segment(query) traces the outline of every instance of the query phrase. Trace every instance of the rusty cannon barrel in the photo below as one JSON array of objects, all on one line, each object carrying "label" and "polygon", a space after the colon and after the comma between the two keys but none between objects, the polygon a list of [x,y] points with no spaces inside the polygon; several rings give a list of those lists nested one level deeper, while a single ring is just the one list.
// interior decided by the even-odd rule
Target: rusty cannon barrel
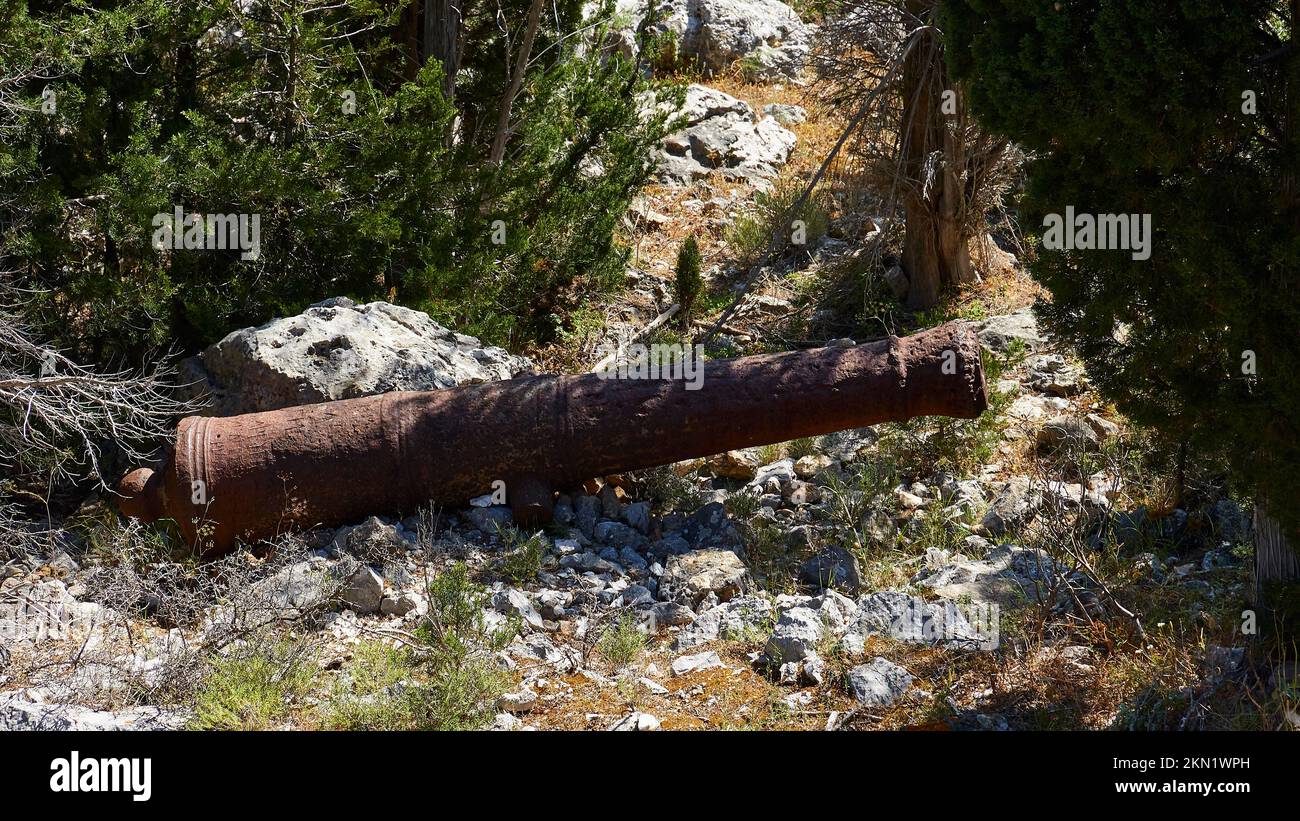
[{"label": "rusty cannon barrel", "polygon": [[861,344],[704,362],[694,384],[683,379],[617,379],[605,374],[530,377],[433,391],[390,393],[229,417],[192,416],[182,420],[168,458],[158,469],[135,469],[118,484],[122,512],[145,521],[171,517],[197,549],[210,553],[306,527],[343,525],[371,515],[411,512],[423,505],[459,505],[502,486],[518,520],[531,524],[549,520],[554,490],[573,487],[588,479],[749,447],[921,416],[977,417],[987,405],[977,334],[964,323],[954,322],[910,336]]}]

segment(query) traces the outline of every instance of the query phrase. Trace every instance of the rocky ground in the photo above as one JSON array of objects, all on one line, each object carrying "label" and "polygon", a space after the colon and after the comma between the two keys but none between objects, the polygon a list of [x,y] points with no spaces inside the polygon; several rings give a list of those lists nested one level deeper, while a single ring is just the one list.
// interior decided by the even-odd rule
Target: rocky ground
[{"label": "rocky ground", "polygon": [[[509,509],[484,497],[468,508],[313,532],[269,555],[239,554],[219,564],[229,583],[202,587],[151,570],[212,576],[213,566],[132,568],[64,553],[6,567],[0,597],[6,668],[0,675],[0,718],[7,727],[168,727],[194,721],[194,702],[165,703],[177,677],[207,654],[236,653],[271,630],[307,646],[314,674],[272,726],[318,726],[357,657],[410,641],[430,613],[430,580],[460,562],[482,586],[482,628],[512,633],[491,660],[510,677],[493,726],[592,729],[948,726],[992,729],[1207,720],[1216,696],[1241,673],[1242,649],[1230,646],[1244,577],[1239,550],[1249,521],[1230,500],[1158,517],[1131,504],[1141,493],[1108,457],[1127,436],[1120,425],[1095,411],[1083,374],[1043,338],[1026,310],[983,321],[980,336],[993,351],[1022,351],[997,382],[1003,411],[990,430],[992,458],[963,475],[940,469],[919,477],[902,475],[913,441],[948,435],[937,429],[861,429],[593,482],[560,496],[553,525],[534,535],[513,528]],[[268,373],[293,372],[303,385],[336,377],[347,357],[310,354],[313,339],[334,339],[347,327],[353,350],[375,351],[366,315],[403,316],[403,308],[335,302],[225,340],[208,353],[244,350],[233,378],[263,385]],[[460,382],[499,377],[526,364],[429,324],[415,340],[421,364],[403,378]],[[402,359],[390,351],[364,363],[371,378]],[[1171,712],[1147,715],[1135,701],[1155,692]],[[295,327],[299,348],[257,343]],[[1098,468],[1085,476],[1070,475],[1080,462]],[[176,601],[182,590],[196,590],[194,602]]]},{"label": "rocky ground", "polygon": [[[886,728],[1014,729],[1274,726],[1295,715],[1281,674],[1249,664],[1241,631],[1249,518],[1231,499],[1208,489],[1179,497],[1168,492],[1169,474],[1149,465],[1142,437],[1097,400],[1077,362],[1041,332],[1027,307],[1036,292],[1014,257],[990,239],[976,254],[982,285],[955,297],[949,313],[976,321],[991,364],[992,409],[981,421],[920,420],[740,451],[564,489],[552,525],[535,533],[515,528],[509,509],[484,496],[462,510],[434,510],[309,533],[203,565],[169,555],[155,534],[118,524],[104,501],[90,500],[49,549],[0,568],[0,728],[61,728],[490,726],[497,729]],[[807,178],[834,137],[838,123],[811,100],[804,64],[816,32],[777,0],[692,0],[667,6],[684,48],[710,68],[687,92],[684,128],[661,147],[659,178],[627,216],[627,241],[635,249],[627,293],[592,309],[598,321],[558,349],[513,356],[395,305],[332,300],[259,328],[235,332],[187,365],[213,413],[228,414],[400,389],[431,389],[505,378],[535,370],[585,370],[610,343],[638,330],[672,304],[672,264],[683,236],[700,238],[712,297],[702,322],[730,303],[748,266],[734,228],[766,193]],[[773,260],[710,352],[716,356],[872,336],[871,312],[843,312],[824,285],[873,244],[871,220],[833,191],[821,235]],[[907,288],[900,271],[883,266],[878,280],[897,295]]]}]

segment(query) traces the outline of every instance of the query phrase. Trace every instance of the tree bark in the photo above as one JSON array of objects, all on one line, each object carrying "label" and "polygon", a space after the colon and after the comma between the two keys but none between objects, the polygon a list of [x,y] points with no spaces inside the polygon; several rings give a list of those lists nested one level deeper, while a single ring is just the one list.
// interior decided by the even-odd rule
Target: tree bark
[{"label": "tree bark", "polygon": [[1254,603],[1263,606],[1269,606],[1268,588],[1275,585],[1300,582],[1300,557],[1287,539],[1278,522],[1269,516],[1262,504],[1256,504],[1253,521],[1255,553],[1254,584]]},{"label": "tree bark", "polygon": [[[976,280],[963,221],[965,190],[958,173],[966,164],[965,149],[958,134],[948,127],[947,117],[961,122],[964,112],[960,90],[948,87],[939,33],[928,31],[906,57],[903,75],[903,110],[900,132],[905,138],[903,166],[910,188],[905,203],[905,238],[901,264],[909,279],[907,307],[920,311],[937,305],[943,288]],[[908,0],[907,10],[919,19],[932,21],[937,0]],[[952,113],[944,113],[944,91],[952,91]],[[929,167],[934,153],[939,152],[933,169]]]},{"label": "tree bark", "polygon": [[499,165],[504,158],[506,145],[509,135],[509,124],[513,103],[521,87],[537,31],[539,27],[542,8],[542,0],[532,0],[529,11],[521,44],[516,55],[510,83],[502,99],[496,128],[489,156],[489,162],[494,166]]},{"label": "tree bark", "polygon": [[422,0],[411,0],[403,10],[399,25],[399,36],[405,58],[403,65],[403,78],[407,81],[414,81],[422,65],[421,38],[424,25]]},{"label": "tree bark", "polygon": [[442,88],[445,99],[449,102],[454,101],[456,90],[456,75],[461,59],[460,34],[462,19],[462,0],[424,0],[424,44],[425,60],[434,59],[442,65],[444,74]]}]

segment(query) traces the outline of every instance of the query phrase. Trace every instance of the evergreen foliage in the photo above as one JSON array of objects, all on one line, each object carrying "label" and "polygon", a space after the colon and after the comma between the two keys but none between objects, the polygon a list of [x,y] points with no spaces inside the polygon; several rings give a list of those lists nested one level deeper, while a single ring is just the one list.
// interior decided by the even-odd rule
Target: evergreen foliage
[{"label": "evergreen foliage", "polygon": [[1100,390],[1134,421],[1157,428],[1174,442],[1228,460],[1244,489],[1256,493],[1293,536],[1300,535],[1300,491],[1293,477],[1300,458],[1300,304],[1293,298],[1300,273],[1300,98],[1300,62],[1292,38],[1295,5],[1275,0],[1068,0],[949,0],[942,7],[951,69],[968,84],[971,104],[986,125],[1022,143],[1033,156],[1021,205],[1024,228],[1042,237],[1045,217],[1067,210],[1091,214],[1151,214],[1151,259],[1135,259],[1130,250],[1040,250],[1031,270],[1052,294],[1037,310],[1058,338],[1079,350]]},{"label": "evergreen foliage", "polygon": [[[640,66],[595,46],[603,35],[575,0],[558,3],[545,18],[511,113],[506,157],[499,167],[485,161],[508,79],[510,41],[486,6],[466,20],[466,46],[454,100],[445,99],[439,62],[423,64],[400,34],[411,5],[369,0],[203,0],[113,0],[69,3],[4,0],[0,6],[0,230],[0,267],[17,285],[35,292],[41,330],[85,359],[105,362],[168,344],[190,351],[240,326],[291,313],[328,296],[387,299],[421,309],[462,331],[515,347],[554,336],[580,297],[618,284],[626,255],[615,239],[617,221],[650,172],[647,149],[664,131],[666,114],[642,115],[645,99],[674,92],[649,80]],[[261,254],[242,260],[239,250],[157,250],[154,217],[180,207],[188,214],[258,214]],[[505,19],[519,20],[528,3],[511,1]]]}]

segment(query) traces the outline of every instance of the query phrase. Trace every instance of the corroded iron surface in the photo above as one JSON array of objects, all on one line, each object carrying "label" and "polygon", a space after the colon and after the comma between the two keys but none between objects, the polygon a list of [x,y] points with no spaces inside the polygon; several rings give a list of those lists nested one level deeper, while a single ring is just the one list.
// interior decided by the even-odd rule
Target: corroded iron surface
[{"label": "corroded iron surface", "polygon": [[181,421],[170,457],[158,469],[136,469],[119,483],[123,513],[145,520],[172,517],[195,546],[206,552],[226,551],[239,539],[252,542],[304,527],[342,525],[371,515],[410,512],[425,504],[459,505],[491,490],[501,480],[518,518],[533,523],[550,518],[553,490],[572,487],[589,478],[667,464],[727,451],[921,416],[977,417],[987,405],[978,341],[972,328],[956,321],[912,336],[862,344],[706,362],[700,390],[688,390],[684,380],[602,379],[598,374],[530,377],[436,391],[392,393],[229,417],[189,417]]}]

